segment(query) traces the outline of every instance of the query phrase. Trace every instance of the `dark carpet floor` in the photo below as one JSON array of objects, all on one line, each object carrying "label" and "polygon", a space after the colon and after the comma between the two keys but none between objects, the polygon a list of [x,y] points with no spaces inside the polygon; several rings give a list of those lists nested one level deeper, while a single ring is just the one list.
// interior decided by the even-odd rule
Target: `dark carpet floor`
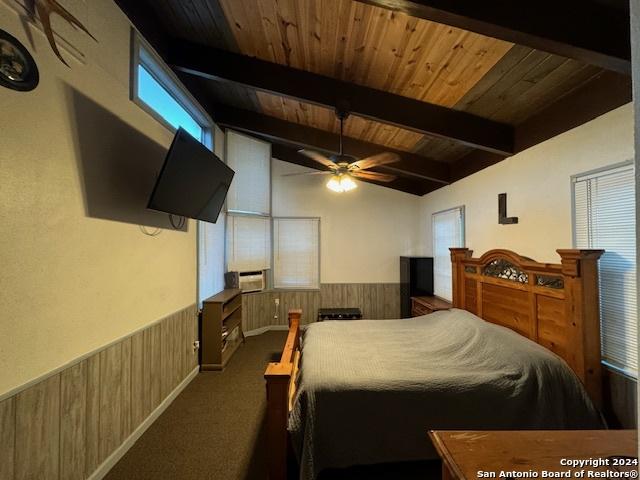
[{"label": "dark carpet floor", "polygon": [[[245,345],[239,349],[223,372],[201,372],[185,389],[108,474],[106,480],[156,480],[169,479],[262,480],[266,478],[266,465],[267,453],[264,435],[266,404],[263,374],[267,363],[278,359],[287,333],[278,331],[247,338]],[[356,468],[322,473],[321,480],[352,479],[440,479],[440,462],[419,463]]]}]

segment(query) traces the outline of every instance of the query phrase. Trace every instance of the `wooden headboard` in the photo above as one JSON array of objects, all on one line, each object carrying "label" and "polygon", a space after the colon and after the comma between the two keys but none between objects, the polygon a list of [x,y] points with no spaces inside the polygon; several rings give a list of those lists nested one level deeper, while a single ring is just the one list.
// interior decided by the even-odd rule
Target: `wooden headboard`
[{"label": "wooden headboard", "polygon": [[562,261],[558,264],[539,263],[507,250],[492,250],[477,258],[472,258],[472,251],[466,248],[451,248],[453,287],[453,306],[473,313],[487,321],[510,328],[552,351],[565,360],[581,380],[596,406],[600,407],[602,403],[602,378],[600,346],[599,290],[598,283],[598,261],[604,250],[556,250]]}]

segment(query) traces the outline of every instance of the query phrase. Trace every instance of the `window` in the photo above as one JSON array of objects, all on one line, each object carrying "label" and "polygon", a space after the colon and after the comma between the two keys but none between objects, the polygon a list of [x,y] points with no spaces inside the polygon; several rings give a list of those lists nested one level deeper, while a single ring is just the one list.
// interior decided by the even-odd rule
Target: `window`
[{"label": "window", "polygon": [[625,164],[590,173],[572,177],[574,204],[574,244],[576,248],[591,248],[604,249],[605,253],[601,258],[599,264],[601,302],[600,301],[601,316],[602,356],[603,362],[637,378],[637,320],[636,297],[636,257],[634,168],[632,164]]},{"label": "window", "polygon": [[262,270],[270,268],[270,218],[266,217],[243,216],[237,215],[227,215],[227,256],[228,270],[241,272]]},{"label": "window", "polygon": [[450,247],[464,247],[464,207],[457,207],[448,210],[433,214],[432,219],[433,250],[434,262],[434,291],[435,295],[450,301],[452,300],[452,279]]},{"label": "window", "polygon": [[271,158],[271,144],[228,130],[226,135],[228,164],[236,173],[227,197],[227,210],[231,213],[243,213],[270,216]]},{"label": "window", "polygon": [[275,288],[308,289],[318,289],[320,285],[319,270],[319,246],[320,220],[316,218],[273,218],[273,279]]},{"label": "window", "polygon": [[227,129],[226,136],[226,155],[229,166],[236,172],[227,196],[227,267],[229,271],[257,271],[271,268],[271,199],[270,195],[271,179],[271,145],[267,143]]},{"label": "window", "polygon": [[[220,158],[224,158],[222,142],[213,142],[213,123],[209,116],[199,105],[171,70],[135,30],[132,30],[131,87],[131,100],[133,101],[172,132],[181,127],[208,148],[214,151]],[[197,279],[197,299],[199,306],[203,299],[207,298],[219,291],[224,286],[224,247],[225,231],[224,213],[221,213],[216,224],[197,221],[198,274]]]},{"label": "window", "polygon": [[182,127],[207,147],[212,149],[211,140],[211,120],[162,60],[134,30],[133,34],[133,45],[131,95],[133,101],[159,121],[172,130]]}]

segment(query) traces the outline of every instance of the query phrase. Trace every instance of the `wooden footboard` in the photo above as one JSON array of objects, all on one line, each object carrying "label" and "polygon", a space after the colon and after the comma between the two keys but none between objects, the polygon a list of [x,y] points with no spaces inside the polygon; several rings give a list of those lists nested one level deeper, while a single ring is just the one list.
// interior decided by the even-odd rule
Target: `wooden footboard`
[{"label": "wooden footboard", "polygon": [[269,363],[264,375],[266,381],[267,399],[267,432],[269,480],[283,480],[287,478],[287,467],[289,451],[289,442],[287,428],[287,422],[289,411],[291,410],[296,390],[296,379],[300,355],[300,322],[302,310],[290,310],[288,314],[289,326],[289,331],[283,351],[279,362]]}]

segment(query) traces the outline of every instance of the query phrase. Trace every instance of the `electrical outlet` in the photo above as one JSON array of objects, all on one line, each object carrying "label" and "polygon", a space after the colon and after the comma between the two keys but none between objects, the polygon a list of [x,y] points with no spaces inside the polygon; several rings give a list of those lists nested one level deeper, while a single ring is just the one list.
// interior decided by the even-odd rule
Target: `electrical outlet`
[{"label": "electrical outlet", "polygon": [[280,299],[279,298],[275,298],[274,301],[276,307],[279,306],[280,302]]},{"label": "electrical outlet", "polygon": [[194,352],[199,350],[200,346],[200,341],[197,340],[193,342],[193,344]]}]

